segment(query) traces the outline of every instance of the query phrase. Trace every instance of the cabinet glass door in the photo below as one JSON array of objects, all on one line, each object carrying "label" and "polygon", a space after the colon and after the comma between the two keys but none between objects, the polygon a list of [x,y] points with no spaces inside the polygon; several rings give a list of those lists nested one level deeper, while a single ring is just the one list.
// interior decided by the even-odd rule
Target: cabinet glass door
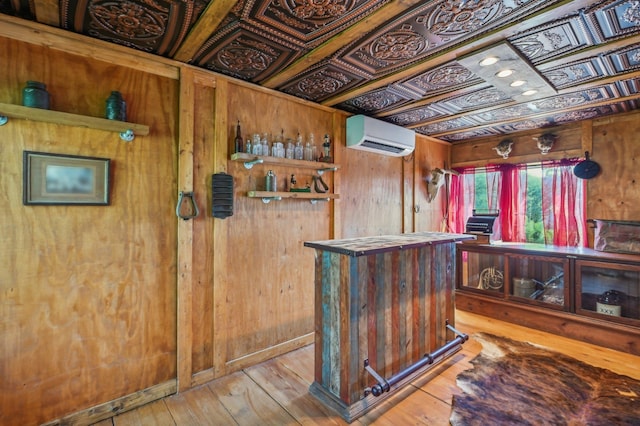
[{"label": "cabinet glass door", "polygon": [[510,278],[509,295],[515,299],[537,303],[542,303],[558,307],[565,307],[565,302],[569,301],[568,287],[564,284],[569,281],[568,272],[568,260],[560,258],[529,256],[510,256]]},{"label": "cabinet glass door", "polygon": [[479,252],[460,250],[459,273],[459,288],[464,289],[471,289],[489,294],[504,295],[505,263],[504,256]]},{"label": "cabinet glass door", "polygon": [[577,278],[576,289],[576,300],[577,308],[580,313],[605,319],[637,325],[640,318],[640,266],[630,265],[622,265],[602,262],[578,261],[576,265]]}]

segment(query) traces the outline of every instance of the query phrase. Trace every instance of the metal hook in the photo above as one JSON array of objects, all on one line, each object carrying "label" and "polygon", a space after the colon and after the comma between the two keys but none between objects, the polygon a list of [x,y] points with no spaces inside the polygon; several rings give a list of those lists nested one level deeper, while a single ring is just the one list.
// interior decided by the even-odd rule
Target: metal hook
[{"label": "metal hook", "polygon": [[[180,218],[184,220],[188,220],[197,217],[199,214],[199,210],[196,202],[194,196],[193,192],[188,192],[180,191],[178,200],[176,208],[176,215]],[[181,214],[181,208],[185,198],[189,198],[191,201],[191,207],[193,214],[189,215],[185,215]]]}]

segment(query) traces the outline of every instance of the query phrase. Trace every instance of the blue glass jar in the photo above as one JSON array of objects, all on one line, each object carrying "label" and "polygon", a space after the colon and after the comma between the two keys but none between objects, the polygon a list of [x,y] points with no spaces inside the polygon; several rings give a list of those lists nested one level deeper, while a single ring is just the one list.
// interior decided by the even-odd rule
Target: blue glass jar
[{"label": "blue glass jar", "polygon": [[50,101],[49,93],[47,92],[45,84],[40,82],[34,81],[27,81],[26,85],[23,90],[23,106],[45,109],[49,109]]}]

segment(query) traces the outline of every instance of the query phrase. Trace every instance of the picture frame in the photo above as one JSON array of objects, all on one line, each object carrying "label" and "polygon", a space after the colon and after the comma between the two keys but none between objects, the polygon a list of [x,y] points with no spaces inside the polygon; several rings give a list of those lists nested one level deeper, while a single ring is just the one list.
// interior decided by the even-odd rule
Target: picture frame
[{"label": "picture frame", "polygon": [[23,151],[23,205],[109,205],[110,164],[111,160],[107,158],[90,157],[30,151]]}]

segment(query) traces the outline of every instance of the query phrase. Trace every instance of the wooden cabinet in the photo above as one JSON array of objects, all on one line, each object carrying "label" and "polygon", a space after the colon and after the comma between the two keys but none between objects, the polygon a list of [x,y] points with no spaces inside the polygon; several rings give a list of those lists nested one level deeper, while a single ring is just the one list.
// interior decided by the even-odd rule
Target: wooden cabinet
[{"label": "wooden cabinet", "polygon": [[457,264],[456,305],[458,309],[471,311],[484,315],[631,353],[640,354],[640,256],[606,253],[587,249],[503,243],[486,245],[460,244],[457,248]]}]

